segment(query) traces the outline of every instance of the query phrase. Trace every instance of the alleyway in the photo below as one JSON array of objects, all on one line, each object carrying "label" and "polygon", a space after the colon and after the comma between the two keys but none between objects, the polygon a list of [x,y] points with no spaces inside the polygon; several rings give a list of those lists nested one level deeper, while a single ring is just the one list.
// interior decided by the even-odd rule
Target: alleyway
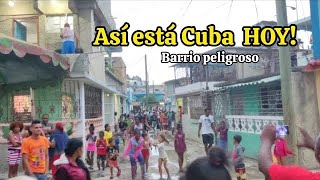
[{"label": "alleyway", "polygon": [[[168,164],[172,180],[176,180],[179,178],[178,169],[178,165],[177,156],[174,150],[172,140],[172,136],[168,135],[171,144],[167,146],[167,151],[169,158],[169,162]],[[199,143],[192,141],[188,140],[187,143],[188,151],[187,149],[187,154],[185,156],[186,162],[187,164],[191,162],[195,159],[201,156],[205,155],[203,147],[203,145]],[[262,174],[258,171],[257,163],[255,160],[247,159],[246,158],[247,173],[250,180],[264,180],[264,178]],[[157,163],[158,157],[153,153],[150,158],[150,166],[148,175],[148,179],[151,180],[156,180],[160,178],[159,176],[158,169],[158,165]],[[126,180],[131,179],[131,173],[129,160],[125,160],[125,162],[121,162],[120,164],[122,172],[122,174],[120,178],[114,178],[117,179]],[[98,178],[96,178],[98,173],[94,172],[92,176],[98,180],[104,180],[106,177]],[[107,172],[107,178],[109,178],[110,173],[109,169]],[[164,174],[163,179],[167,177],[165,173]],[[233,177],[235,175],[232,173],[231,173]],[[230,172],[234,172],[231,170]],[[140,172],[139,170],[138,173]]]}]

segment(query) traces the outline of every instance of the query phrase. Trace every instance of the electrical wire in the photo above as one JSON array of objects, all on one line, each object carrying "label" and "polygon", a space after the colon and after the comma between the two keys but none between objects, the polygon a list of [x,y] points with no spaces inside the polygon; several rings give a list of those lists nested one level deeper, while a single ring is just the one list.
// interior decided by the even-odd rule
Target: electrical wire
[{"label": "electrical wire", "polygon": [[184,17],[187,12],[190,6],[191,6],[192,0],[190,0],[188,5],[184,13],[183,14]]},{"label": "electrical wire", "polygon": [[258,10],[256,2],[256,0],[254,0],[254,2],[256,13],[257,19],[257,23],[259,23],[259,17]]},{"label": "electrical wire", "polygon": [[231,0],[231,3],[229,7],[229,10],[227,18],[227,22],[229,22],[229,18],[231,13],[233,2],[233,0]]}]

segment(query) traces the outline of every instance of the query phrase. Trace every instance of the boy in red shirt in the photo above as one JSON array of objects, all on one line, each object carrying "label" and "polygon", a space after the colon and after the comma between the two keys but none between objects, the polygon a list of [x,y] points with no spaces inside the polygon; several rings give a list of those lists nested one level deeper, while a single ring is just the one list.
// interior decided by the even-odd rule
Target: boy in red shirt
[{"label": "boy in red shirt", "polygon": [[[271,125],[267,125],[262,132],[261,137],[261,144],[260,151],[258,159],[259,170],[265,175],[266,179],[271,180],[320,180],[320,173],[314,173],[302,167],[296,166],[287,166],[272,164],[271,148],[276,136],[276,131],[275,127]],[[320,136],[315,140],[308,134],[306,130],[300,128],[303,139],[298,143],[297,147],[304,147],[315,151],[315,156],[318,162],[320,162]]]},{"label": "boy in red shirt", "polygon": [[[100,131],[99,136],[99,138],[96,143],[97,149],[97,163],[99,171],[100,171],[99,174],[102,177],[104,177],[105,163],[106,159],[107,143],[105,139],[104,138],[104,132],[102,131]],[[101,170],[100,166],[101,168],[102,166],[102,172]]]}]

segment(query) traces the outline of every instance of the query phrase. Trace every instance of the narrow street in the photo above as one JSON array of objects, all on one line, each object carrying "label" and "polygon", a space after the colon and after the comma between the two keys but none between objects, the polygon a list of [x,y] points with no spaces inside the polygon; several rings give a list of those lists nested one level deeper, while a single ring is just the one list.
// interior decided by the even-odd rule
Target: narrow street
[{"label": "narrow street", "polygon": [[[167,146],[166,151],[169,157],[169,161],[168,166],[171,176],[171,180],[179,180],[178,165],[178,161],[177,156],[174,150],[172,139],[172,136],[169,134],[166,135],[171,143]],[[197,142],[187,140],[187,146],[188,150],[185,156],[185,165],[191,162],[197,158],[205,155],[203,145]],[[246,159],[247,172],[249,179],[254,180],[264,180],[263,175],[259,171],[257,165],[257,161],[250,159]],[[158,180],[160,177],[158,171],[158,157],[153,148],[152,154],[149,161],[149,172],[147,176],[149,180]],[[128,159],[119,163],[122,171],[121,177],[113,179],[120,180],[126,180],[131,179],[131,169],[129,160]],[[97,171],[92,171],[92,177],[98,180],[103,180],[110,177],[110,172],[109,168],[106,172],[107,176],[105,177],[98,177]],[[235,180],[233,169],[230,169],[231,174]],[[163,178],[167,178],[164,168],[163,170],[164,173]],[[140,174],[140,169],[138,168],[138,178]],[[123,149],[123,147],[120,148]]]}]

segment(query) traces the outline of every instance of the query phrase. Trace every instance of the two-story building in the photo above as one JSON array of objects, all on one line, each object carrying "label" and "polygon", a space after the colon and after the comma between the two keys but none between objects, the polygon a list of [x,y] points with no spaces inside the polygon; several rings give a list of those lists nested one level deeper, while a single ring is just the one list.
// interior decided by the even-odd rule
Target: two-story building
[{"label": "two-story building", "polygon": [[[105,123],[114,124],[114,111],[121,111],[121,102],[125,101],[125,93],[122,81],[118,82],[116,77],[105,64],[112,63],[112,52],[122,52],[121,47],[107,48],[90,46],[95,34],[95,26],[100,25],[105,26],[109,31],[115,28],[115,23],[111,14],[111,0],[102,1],[96,0],[81,1],[67,0],[50,1],[42,0],[17,0],[11,5],[4,1],[0,1],[0,33],[5,34],[0,36],[0,80],[0,96],[1,100],[0,107],[0,142],[6,142],[9,123],[15,120],[23,121],[28,125],[32,119],[41,119],[42,114],[48,114],[50,122],[54,123],[59,121],[65,123],[70,136],[84,138],[90,124],[95,124],[96,131],[103,130]],[[82,50],[73,55],[59,55],[61,45],[60,32],[67,21],[76,35],[76,47]]]}]

